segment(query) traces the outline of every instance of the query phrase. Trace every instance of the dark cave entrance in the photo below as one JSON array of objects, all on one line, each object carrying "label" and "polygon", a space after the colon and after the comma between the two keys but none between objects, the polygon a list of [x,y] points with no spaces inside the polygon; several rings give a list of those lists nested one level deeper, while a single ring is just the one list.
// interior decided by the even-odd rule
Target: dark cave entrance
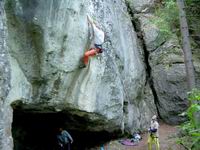
[{"label": "dark cave entrance", "polygon": [[88,120],[84,118],[74,116],[70,118],[68,113],[58,112],[60,113],[51,112],[45,113],[29,111],[25,111],[14,109],[13,113],[12,134],[14,141],[14,150],[57,150],[56,145],[56,140],[57,128],[62,127],[68,131],[72,135],[74,142],[72,145],[72,150],[83,150],[97,146],[111,139],[111,134],[106,131],[96,132],[87,131]]}]

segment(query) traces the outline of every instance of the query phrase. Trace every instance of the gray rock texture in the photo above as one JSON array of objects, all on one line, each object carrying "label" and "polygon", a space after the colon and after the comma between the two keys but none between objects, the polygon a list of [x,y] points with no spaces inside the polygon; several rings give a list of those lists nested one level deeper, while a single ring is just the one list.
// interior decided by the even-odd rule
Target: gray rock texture
[{"label": "gray rock texture", "polygon": [[[34,116],[57,114],[61,113],[66,120],[64,123],[68,129],[87,132],[96,132],[105,131],[111,133],[117,131],[133,133],[136,130],[144,129],[148,127],[150,118],[157,112],[164,121],[176,124],[184,119],[177,115],[182,112],[187,108],[186,92],[186,77],[182,52],[176,36],[168,38],[161,35],[159,29],[150,21],[154,16],[152,11],[156,1],[152,0],[144,0],[140,1],[132,0],[113,0],[109,1],[97,0],[5,0],[0,0],[0,82],[0,150],[11,150],[13,147],[13,141],[11,133],[11,125],[16,112],[26,113],[27,112]],[[90,15],[105,32],[106,36],[103,46],[104,52],[90,59],[89,65],[85,68],[79,68],[85,51],[89,48],[90,42],[87,15]],[[198,83],[200,78],[199,59],[199,54],[195,52],[194,61]],[[20,127],[13,132],[19,132],[24,129]]]},{"label": "gray rock texture", "polygon": [[[174,35],[168,38],[161,33],[158,27],[154,25],[152,20],[156,16],[146,13],[148,14],[138,14],[135,16],[139,21],[140,26],[143,36],[144,42],[146,49],[146,53],[148,53],[148,62],[150,66],[150,71],[152,83],[152,87],[155,88],[154,91],[156,95],[155,101],[159,112],[160,117],[165,121],[172,124],[177,124],[185,120],[185,118],[178,115],[186,110],[188,106],[187,93],[186,75],[184,62],[184,58],[182,50],[180,44],[179,46],[178,38]],[[195,59],[197,56],[194,52],[194,64],[196,69],[197,83],[197,87],[199,80],[199,73],[198,69],[199,63],[198,59]]]},{"label": "gray rock texture", "polygon": [[135,17],[136,18],[138,19],[140,25],[140,29],[142,33],[143,37],[145,44],[144,42],[147,51],[150,52],[154,51],[155,50],[161,46],[166,40],[165,36],[162,35],[159,29],[160,28],[156,26],[153,22],[153,19],[156,17],[152,14],[148,13],[144,14],[136,14]]},{"label": "gray rock texture", "polygon": [[186,78],[185,66],[183,62],[183,58],[181,49],[177,46],[178,44],[175,39],[170,40],[172,41],[168,41],[159,48],[150,54],[149,61],[151,65],[152,69],[152,75],[153,81],[157,96],[158,96],[158,109],[160,114],[164,121],[176,124],[181,122],[184,118],[177,116],[187,109],[188,105],[187,94],[186,96],[187,91]]},{"label": "gray rock texture", "polygon": [[128,3],[129,3],[131,9],[136,13],[144,13],[149,12],[154,5],[156,1],[157,0],[139,0],[141,1],[135,0],[126,0],[127,2]]},{"label": "gray rock texture", "polygon": [[10,67],[8,50],[7,43],[6,38],[7,40],[7,34],[6,15],[4,9],[4,2],[2,1],[0,1],[0,149],[4,150],[8,149],[12,149],[12,137],[11,132],[12,114],[12,110],[8,103],[7,102],[7,97],[10,90],[10,77],[11,79],[10,72]]},{"label": "gray rock texture", "polygon": [[[117,130],[126,130],[132,133],[135,129],[146,128],[149,118],[157,112],[150,92],[150,101],[144,99],[144,92],[151,90],[145,88],[146,80],[146,74],[140,46],[124,1],[98,1],[94,0],[88,1],[72,0],[62,0],[58,1],[50,0],[35,0],[31,1],[17,0],[6,0],[5,5],[8,33],[6,46],[9,47],[9,55],[6,60],[10,62],[11,79],[7,80],[11,83],[11,90],[7,94],[6,104],[14,109],[18,109],[29,112],[38,113],[66,112],[71,116],[77,116],[85,119],[89,122],[81,127],[78,120],[74,121],[73,128],[79,130],[79,128],[91,131],[99,131],[106,130],[110,132]],[[90,63],[85,69],[79,69],[80,62],[84,53],[89,47],[87,15],[88,13],[106,33],[106,40],[103,46],[105,52],[100,55],[90,58]],[[5,121],[11,123],[12,117]],[[9,143],[12,147],[12,139]],[[2,142],[6,143],[5,138]],[[0,127],[6,127],[2,124]],[[10,150],[11,147],[5,149]]]},{"label": "gray rock texture", "polygon": [[[10,94],[13,102],[17,100],[21,100],[27,104],[44,103],[47,105],[55,107],[55,110],[62,110],[62,107],[70,107],[85,111],[89,113],[98,113],[109,119],[114,120],[120,127],[123,121],[123,100],[135,100],[144,84],[145,80],[145,73],[142,61],[138,52],[139,46],[137,43],[137,38],[133,29],[129,16],[125,13],[126,9],[126,5],[122,1],[114,2],[102,2],[88,1],[86,4],[81,1],[39,1],[28,2],[22,1],[8,1],[6,7],[8,15],[9,37],[9,43],[12,64],[13,66],[13,74],[18,74],[21,79],[13,79],[13,92],[19,95]],[[106,41],[104,47],[105,51],[102,55],[92,58],[89,65],[84,69],[79,69],[80,60],[88,46],[88,28],[86,14],[90,14],[106,32]],[[23,88],[14,89],[15,86]],[[16,89],[24,92],[17,92]]]}]

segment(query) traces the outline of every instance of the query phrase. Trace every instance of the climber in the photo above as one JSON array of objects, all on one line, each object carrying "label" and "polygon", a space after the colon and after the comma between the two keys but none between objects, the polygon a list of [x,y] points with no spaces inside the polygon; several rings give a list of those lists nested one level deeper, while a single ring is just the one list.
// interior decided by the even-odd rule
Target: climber
[{"label": "climber", "polygon": [[105,34],[96,24],[90,17],[91,16],[87,16],[89,27],[93,29],[89,31],[93,33],[91,33],[92,38],[91,36],[92,41],[90,42],[92,42],[89,50],[85,52],[83,59],[83,61],[84,65],[81,67],[86,67],[87,63],[88,65],[89,58],[90,56],[94,56],[98,54],[98,53],[102,53],[103,52],[102,48],[102,44],[104,43]]},{"label": "climber", "polygon": [[158,124],[156,115],[154,115],[151,120],[150,128],[148,130],[149,133],[148,138],[148,150],[152,150],[152,145],[153,143],[156,144],[156,150],[159,150],[160,149],[159,144],[159,138],[158,140],[159,135],[158,132],[159,124]]}]

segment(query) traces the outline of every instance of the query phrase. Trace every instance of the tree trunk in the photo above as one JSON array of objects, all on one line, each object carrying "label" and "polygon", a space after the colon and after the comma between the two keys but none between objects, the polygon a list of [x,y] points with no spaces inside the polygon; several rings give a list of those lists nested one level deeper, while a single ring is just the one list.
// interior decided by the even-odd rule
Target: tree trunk
[{"label": "tree trunk", "polygon": [[189,92],[190,91],[194,88],[195,88],[195,79],[194,68],[192,58],[192,53],[190,43],[188,27],[185,11],[185,9],[184,0],[177,0],[177,4],[179,9],[179,13],[180,23],[182,39],[182,47],[184,54],[184,60],[186,68],[187,82]]}]

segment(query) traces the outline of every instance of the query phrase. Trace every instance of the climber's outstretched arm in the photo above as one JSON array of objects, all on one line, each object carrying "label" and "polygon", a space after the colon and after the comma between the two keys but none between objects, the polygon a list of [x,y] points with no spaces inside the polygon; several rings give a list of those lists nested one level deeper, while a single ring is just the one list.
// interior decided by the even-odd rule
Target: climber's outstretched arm
[{"label": "climber's outstretched arm", "polygon": [[90,35],[90,39],[93,39],[94,37],[94,21],[92,19],[88,14],[87,17],[89,25]]},{"label": "climber's outstretched arm", "polygon": [[87,18],[90,24],[93,24],[93,21],[89,15],[87,15]]}]

